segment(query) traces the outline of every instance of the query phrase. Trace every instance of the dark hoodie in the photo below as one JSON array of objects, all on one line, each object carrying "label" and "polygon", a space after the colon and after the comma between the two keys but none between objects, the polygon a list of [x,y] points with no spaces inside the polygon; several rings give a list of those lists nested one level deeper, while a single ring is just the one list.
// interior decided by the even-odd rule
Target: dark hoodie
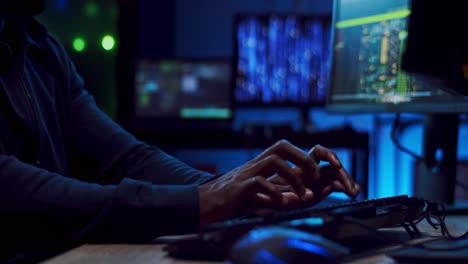
[{"label": "dark hoodie", "polygon": [[62,46],[32,17],[5,17],[0,24],[0,234],[1,245],[0,262],[23,253],[41,253],[58,250],[86,242],[148,242],[159,235],[193,232],[197,230],[199,222],[198,185],[212,179],[212,175],[194,169],[173,158],[159,149],[139,141],[125,131],[98,109],[92,97],[83,88],[83,82]]}]

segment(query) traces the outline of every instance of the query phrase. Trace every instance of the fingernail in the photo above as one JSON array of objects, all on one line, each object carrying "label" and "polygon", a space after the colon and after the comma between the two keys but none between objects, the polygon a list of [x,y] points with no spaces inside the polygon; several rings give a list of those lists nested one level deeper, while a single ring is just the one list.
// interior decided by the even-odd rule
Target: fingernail
[{"label": "fingernail", "polygon": [[340,160],[337,159],[337,164],[338,168],[342,168],[343,166]]},{"label": "fingernail", "polygon": [[289,202],[287,198],[285,197],[283,197],[282,200],[282,205],[288,205],[288,201]]},{"label": "fingernail", "polygon": [[306,190],[306,191],[300,198],[302,202],[308,202],[313,195],[312,191],[307,189]]}]

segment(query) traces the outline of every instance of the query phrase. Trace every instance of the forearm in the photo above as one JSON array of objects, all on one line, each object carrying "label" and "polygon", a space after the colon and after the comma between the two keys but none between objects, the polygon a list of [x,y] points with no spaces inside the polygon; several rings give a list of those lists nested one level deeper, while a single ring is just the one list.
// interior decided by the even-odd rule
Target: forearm
[{"label": "forearm", "polygon": [[13,157],[0,156],[0,177],[2,181],[0,188],[1,233],[3,241],[8,241],[11,248],[23,248],[52,245],[61,243],[96,241],[119,242],[148,241],[159,235],[171,233],[184,233],[197,231],[198,225],[198,199],[196,186],[155,186],[145,182],[127,179],[116,185],[102,185],[82,182],[49,172],[21,162]]},{"label": "forearm", "polygon": [[89,226],[82,235],[86,241],[99,242],[148,242],[160,235],[171,235],[197,232],[199,225],[199,219],[198,194],[197,187],[192,185],[185,186],[181,185],[176,186],[172,185],[154,185],[131,179],[124,179],[118,189],[114,200],[106,212],[99,216],[95,224]]},{"label": "forearm", "polygon": [[143,180],[156,184],[170,185],[189,184],[200,184],[209,180],[213,175],[197,170],[178,160],[156,147],[143,143],[135,138],[114,122],[97,108],[91,96],[84,92],[77,97],[72,106],[70,114],[71,125],[67,130],[67,141],[71,148],[70,152],[75,155],[71,162],[76,164],[75,168],[84,166],[96,168],[96,181],[103,183],[111,182],[115,183],[126,177]]}]

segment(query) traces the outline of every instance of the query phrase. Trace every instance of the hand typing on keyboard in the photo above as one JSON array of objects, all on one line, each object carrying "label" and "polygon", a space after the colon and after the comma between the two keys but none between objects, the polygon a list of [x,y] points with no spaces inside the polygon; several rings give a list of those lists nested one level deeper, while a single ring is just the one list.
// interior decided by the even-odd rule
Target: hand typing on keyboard
[{"label": "hand typing on keyboard", "polygon": [[[359,193],[359,186],[348,174],[335,154],[331,151],[319,145],[315,146],[307,153],[285,140],[281,140],[267,149],[254,159],[214,180],[199,186],[200,224],[204,225],[210,223],[240,216],[261,210],[277,209],[292,209],[305,205],[312,205],[320,201],[333,191],[342,191],[353,197]],[[320,161],[328,161],[327,165],[319,166]]]}]

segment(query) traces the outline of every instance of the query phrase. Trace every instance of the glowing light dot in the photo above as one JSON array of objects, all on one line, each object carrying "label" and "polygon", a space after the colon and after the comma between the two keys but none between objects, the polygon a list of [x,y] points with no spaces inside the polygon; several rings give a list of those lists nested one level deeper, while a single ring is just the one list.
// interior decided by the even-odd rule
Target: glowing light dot
[{"label": "glowing light dot", "polygon": [[113,36],[109,35],[105,35],[102,39],[101,44],[104,50],[110,51],[111,50],[115,47],[115,40]]},{"label": "glowing light dot", "polygon": [[94,2],[89,2],[85,4],[85,14],[89,17],[96,17],[98,12],[98,5]]},{"label": "glowing light dot", "polygon": [[73,49],[77,52],[82,52],[86,47],[86,43],[84,39],[80,37],[75,37],[77,38],[74,38],[72,43]]}]

